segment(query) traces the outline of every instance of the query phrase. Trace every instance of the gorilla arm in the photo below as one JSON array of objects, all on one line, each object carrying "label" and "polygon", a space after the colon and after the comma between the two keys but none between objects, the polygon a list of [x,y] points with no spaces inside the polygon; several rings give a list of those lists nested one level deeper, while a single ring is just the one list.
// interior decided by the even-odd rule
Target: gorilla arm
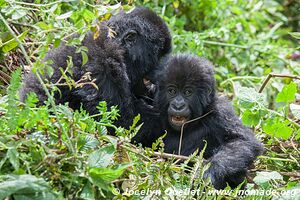
[{"label": "gorilla arm", "polygon": [[247,169],[253,162],[257,156],[261,154],[263,148],[260,142],[259,143],[250,129],[246,127],[244,127],[238,118],[234,113],[231,106],[226,100],[218,100],[224,102],[218,102],[217,115],[217,119],[213,121],[216,124],[212,125],[217,128],[215,133],[218,140],[220,140],[220,146],[217,151],[210,159],[210,167],[207,171],[205,175],[210,177],[212,182],[216,189],[221,189],[226,187],[226,181],[231,187],[235,187],[243,181],[247,171]]}]

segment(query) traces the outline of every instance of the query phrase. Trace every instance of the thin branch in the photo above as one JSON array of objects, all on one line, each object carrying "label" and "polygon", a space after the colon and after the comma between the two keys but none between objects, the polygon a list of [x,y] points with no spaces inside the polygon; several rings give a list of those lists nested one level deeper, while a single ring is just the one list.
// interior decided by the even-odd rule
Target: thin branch
[{"label": "thin branch", "polygon": [[227,43],[219,42],[211,41],[203,40],[202,42],[205,44],[215,45],[220,46],[235,47],[236,48],[247,49],[251,48],[249,46],[239,45]]},{"label": "thin branch", "polygon": [[[151,161],[151,159],[149,157],[145,156],[145,152],[146,152],[144,149],[140,150],[140,149],[138,150],[134,145],[130,143],[126,143],[126,145],[124,144],[120,145],[126,150],[129,151],[138,155],[149,161]],[[155,156],[164,158],[168,159],[172,159],[174,158],[183,161],[187,161],[185,160],[191,159],[187,156],[179,155],[167,153],[154,151],[153,154]],[[192,158],[191,162],[195,162]],[[204,159],[203,159],[204,161],[206,160]],[[126,146],[129,145],[131,146]]]},{"label": "thin branch", "polygon": [[291,159],[280,158],[265,156],[260,156],[257,158],[262,159],[270,160],[281,161],[288,162],[297,163],[295,161]]},{"label": "thin branch", "polygon": [[188,121],[184,123],[183,124],[181,128],[180,141],[179,140],[178,155],[182,154],[181,153],[181,150],[182,142],[184,127],[186,124],[196,121],[203,118],[213,112],[215,110],[211,110],[205,114],[201,116]]},{"label": "thin branch", "polygon": [[280,172],[280,174],[287,176],[293,177],[300,178],[300,172],[296,172],[298,171],[294,172]]},{"label": "thin branch", "polygon": [[268,75],[262,84],[258,92],[261,93],[266,86],[268,82],[269,82],[272,77],[288,78],[296,79],[300,80],[300,76],[296,75],[283,74],[271,73],[269,74]]},{"label": "thin branch", "polygon": [[41,7],[45,7],[60,3],[64,2],[62,1],[64,0],[61,0],[53,2],[46,4],[36,4],[34,3],[20,2],[17,1],[13,3],[18,4],[28,6]]},{"label": "thin branch", "polygon": [[221,86],[223,86],[229,82],[237,80],[246,80],[244,79],[249,80],[254,80],[261,81],[262,78],[257,77],[253,76],[238,76],[234,77],[227,79],[220,83]]},{"label": "thin branch", "polygon": [[177,159],[182,160],[184,161],[189,159],[189,157],[180,155],[166,153],[158,152],[154,152],[154,155],[157,156],[164,158],[170,159],[174,158]]}]

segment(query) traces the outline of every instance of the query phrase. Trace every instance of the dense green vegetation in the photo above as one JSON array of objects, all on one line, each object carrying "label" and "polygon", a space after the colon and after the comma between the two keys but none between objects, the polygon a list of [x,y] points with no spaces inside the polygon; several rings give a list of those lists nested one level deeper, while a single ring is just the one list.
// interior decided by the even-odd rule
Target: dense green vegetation
[{"label": "dense green vegetation", "polygon": [[[196,1],[192,0],[160,1],[138,0],[118,2],[114,1],[68,0],[30,0],[26,1],[10,0],[0,0],[0,200],[8,197],[16,199],[139,199],[143,196],[152,199],[164,197],[174,199],[191,199],[195,195],[188,190],[194,190],[199,192],[196,198],[203,199],[217,198],[208,180],[201,180],[203,169],[201,156],[193,155],[183,162],[178,162],[178,158],[166,158],[161,140],[154,144],[152,149],[145,149],[131,145],[130,140],[139,129],[138,116],[129,130],[114,126],[114,120],[118,117],[117,108],[108,109],[104,101],[99,106],[100,121],[96,121],[83,110],[73,111],[66,105],[53,105],[53,99],[49,98],[48,103],[40,107],[36,106],[37,98],[32,94],[25,103],[19,103],[18,96],[22,72],[31,69],[39,70],[45,66],[40,63],[50,46],[56,47],[69,36],[75,33],[83,34],[89,30],[96,30],[97,23],[110,17],[122,8],[128,10],[137,5],[146,6],[156,11],[166,21],[172,32],[173,40],[173,52],[190,52],[207,58],[214,63],[219,93],[232,99],[237,113],[245,124],[254,129],[256,136],[265,144],[265,152],[257,161],[250,172],[247,185],[248,193],[242,193],[238,189],[220,194],[218,198],[233,198],[238,195],[248,199],[298,199],[300,192],[300,81],[300,2],[291,0],[253,0],[249,1],[235,0]],[[116,131],[116,136],[107,135],[107,127]],[[255,189],[261,193],[249,195],[250,189]],[[80,44],[79,40],[71,40],[69,44]],[[84,58],[86,49],[78,48]],[[76,86],[75,81],[69,80],[70,86]],[[282,191],[286,191],[283,196],[278,196]],[[195,163],[191,168],[189,161]]]}]

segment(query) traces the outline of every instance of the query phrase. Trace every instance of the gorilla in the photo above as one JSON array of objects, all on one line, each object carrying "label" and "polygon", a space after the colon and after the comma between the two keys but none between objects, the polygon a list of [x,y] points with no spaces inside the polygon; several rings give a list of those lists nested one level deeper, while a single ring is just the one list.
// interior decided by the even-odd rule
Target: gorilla
[{"label": "gorilla", "polygon": [[[205,173],[205,178],[210,177],[213,185],[217,190],[226,187],[227,183],[232,187],[239,185],[244,179],[248,168],[257,156],[261,154],[263,148],[261,143],[258,142],[251,130],[243,125],[239,119],[235,114],[233,109],[229,102],[225,99],[216,95],[215,86],[215,82],[212,64],[206,59],[191,55],[185,54],[178,54],[169,58],[158,73],[157,80],[157,91],[155,96],[154,109],[157,113],[149,116],[149,113],[145,114],[147,130],[151,130],[151,134],[143,132],[143,136],[136,137],[136,142],[140,142],[149,147],[153,141],[167,132],[166,136],[163,139],[165,152],[189,156],[198,149],[201,151],[207,142],[207,146],[204,153],[204,157],[211,165]],[[182,133],[181,146],[179,141]]]},{"label": "gorilla", "polygon": [[131,81],[131,88],[134,92],[135,95],[143,95],[147,89],[143,79],[152,80],[156,70],[159,65],[159,61],[171,51],[171,36],[168,28],[165,22],[153,12],[145,8],[139,7],[128,14],[122,13],[118,15],[111,17],[107,25],[112,28],[116,34],[115,38],[125,51],[125,63],[127,67],[127,71],[129,78]]},{"label": "gorilla", "polygon": [[[76,46],[69,46],[64,42],[57,48],[51,49],[43,60],[43,64],[47,61],[52,60],[51,66],[54,72],[51,77],[45,70],[42,79],[51,85],[61,80],[62,74],[61,69],[76,82],[80,81],[84,76],[89,75],[91,80],[95,80],[94,84],[84,83],[79,87],[70,89],[69,86],[62,84],[58,87],[60,91],[55,93],[55,97],[56,103],[63,103],[68,102],[70,107],[74,109],[79,109],[81,105],[88,113],[93,114],[98,113],[97,107],[100,101],[106,100],[108,106],[117,105],[120,111],[121,118],[116,124],[127,127],[130,125],[133,115],[137,114],[134,107],[134,102],[138,100],[139,95],[142,95],[147,92],[147,88],[144,83],[144,79],[150,78],[151,74],[156,68],[161,58],[171,51],[171,37],[168,28],[163,20],[157,15],[147,8],[137,7],[132,12],[128,13],[123,12],[113,17],[108,21],[101,24],[99,33],[99,37],[94,38],[94,33],[88,32],[82,42],[83,46],[87,47],[88,62],[83,65],[82,57],[80,53],[76,53]],[[38,80],[37,76],[32,72],[24,76],[23,83],[20,92],[20,100],[24,102],[29,91],[37,94],[40,105],[48,98]],[[68,58],[71,57],[73,65],[68,71]],[[114,33],[113,37],[110,36]]]}]

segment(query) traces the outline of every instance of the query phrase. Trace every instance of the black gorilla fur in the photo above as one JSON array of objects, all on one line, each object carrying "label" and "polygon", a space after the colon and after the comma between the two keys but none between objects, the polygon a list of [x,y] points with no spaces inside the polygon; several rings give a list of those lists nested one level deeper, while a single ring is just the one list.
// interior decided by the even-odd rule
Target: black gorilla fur
[{"label": "black gorilla fur", "polygon": [[[205,59],[190,55],[180,54],[172,57],[166,62],[159,74],[157,83],[158,89],[155,99],[155,108],[160,115],[147,115],[143,117],[149,122],[145,126],[153,131],[148,135],[138,136],[137,141],[149,146],[151,142],[164,134],[165,129],[168,135],[163,139],[165,146],[165,152],[178,154],[178,150],[180,138],[181,128],[184,123],[182,144],[181,149],[181,155],[188,156],[198,149],[202,150],[205,144],[204,140],[207,141],[207,147],[203,156],[211,163],[210,168],[206,171],[205,176],[210,177],[215,188],[220,189],[225,187],[227,182],[230,186],[235,187],[243,181],[246,175],[247,169],[255,159],[262,151],[262,144],[258,142],[250,129],[245,127],[234,113],[232,106],[225,98],[217,97],[215,90],[215,82],[212,64]],[[188,121],[199,117],[203,116],[202,118],[189,123]],[[159,126],[157,121],[161,122]]]},{"label": "black gorilla fur", "polygon": [[147,78],[149,79],[153,78],[154,72],[159,63],[160,59],[171,51],[171,36],[168,28],[165,22],[153,12],[145,8],[139,8],[134,9],[131,13],[126,14],[124,13],[114,16],[109,20],[108,25],[110,27],[115,31],[117,41],[125,50],[125,63],[127,67],[127,72],[132,84],[131,87],[136,95],[143,94],[147,89],[144,87],[143,78]]},{"label": "black gorilla fur", "polygon": [[[73,64],[71,76],[77,82],[86,72],[90,72],[92,79],[96,79],[96,83],[98,89],[91,85],[86,85],[81,88],[74,88],[70,90],[68,86],[59,86],[61,94],[57,93],[55,97],[57,103],[63,103],[68,102],[71,108],[77,109],[82,105],[90,114],[94,114],[98,112],[96,107],[100,101],[105,100],[108,104],[108,106],[117,105],[120,110],[121,119],[118,122],[119,125],[128,126],[131,122],[133,116],[135,115],[134,102],[137,96],[145,93],[147,89],[144,84],[143,79],[149,75],[158,66],[159,60],[171,50],[171,37],[168,28],[162,19],[149,9],[139,7],[128,13],[123,12],[111,18],[105,25],[101,24],[100,36],[94,40],[92,31],[88,33],[82,42],[82,45],[88,47],[88,62],[82,67],[82,58],[80,53],[76,53],[76,47],[72,46],[68,46],[63,43],[57,48],[49,51],[44,60],[53,60],[51,66],[54,70],[54,74],[50,77],[46,75],[42,79],[55,84],[61,76],[60,68],[66,69],[68,57],[72,57]],[[41,104],[48,98],[45,93],[35,74],[30,73],[24,77],[22,88],[20,91],[20,98],[23,102],[29,92],[35,92],[38,96]],[[115,34],[114,38],[108,37],[109,33],[107,26],[111,28]]]}]

